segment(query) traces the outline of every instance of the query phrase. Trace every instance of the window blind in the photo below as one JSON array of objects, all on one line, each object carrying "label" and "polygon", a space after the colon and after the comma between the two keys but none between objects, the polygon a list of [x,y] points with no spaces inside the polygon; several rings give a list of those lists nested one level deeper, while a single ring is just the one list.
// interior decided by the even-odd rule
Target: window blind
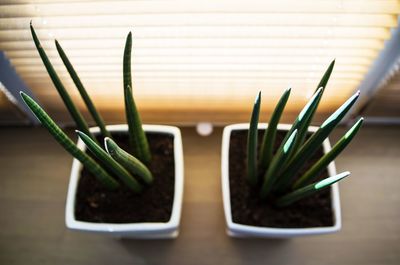
[{"label": "window blind", "polygon": [[40,100],[44,107],[61,122],[69,119],[33,44],[28,26],[31,20],[43,45],[63,82],[84,113],[85,108],[55,48],[54,39],[58,40],[66,52],[99,110],[111,121],[123,121],[122,56],[125,38],[130,30],[133,34],[133,51],[132,66],[134,85],[134,95],[145,122],[190,122],[207,121],[224,123],[247,120],[254,97],[260,89],[263,95],[264,122],[285,88],[292,87],[292,94],[286,109],[286,122],[301,109],[311,95],[331,60],[336,59],[335,68],[319,109],[320,116],[331,112],[355,91],[387,40],[391,35],[391,29],[397,26],[397,18],[400,11],[400,1],[350,0],[272,1],[47,1],[0,0],[0,50],[4,51],[21,77]]}]

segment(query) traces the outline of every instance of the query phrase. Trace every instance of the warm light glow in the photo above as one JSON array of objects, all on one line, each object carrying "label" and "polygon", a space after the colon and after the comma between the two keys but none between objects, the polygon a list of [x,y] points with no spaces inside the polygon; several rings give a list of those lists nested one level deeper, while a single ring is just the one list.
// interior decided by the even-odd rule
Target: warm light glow
[{"label": "warm light glow", "polygon": [[[264,56],[266,57],[254,56],[239,57],[231,56],[144,56],[140,57],[135,57],[135,64],[143,64],[216,64],[270,64],[274,65],[278,64],[295,64],[303,66],[316,65],[324,64],[332,58],[325,57],[314,57],[312,61],[307,56],[299,57]],[[81,57],[73,58],[73,64],[85,65],[102,64],[108,65],[113,64],[118,65],[122,62],[120,56],[107,57]],[[370,61],[368,58],[358,57],[347,57],[340,59],[339,65],[369,65]],[[14,66],[35,65],[43,65],[42,61],[38,57],[30,58],[16,58],[11,60]],[[56,56],[50,58],[54,65],[62,65],[62,61]]]},{"label": "warm light glow", "polygon": [[157,20],[148,14],[135,14],[101,15],[97,14],[91,15],[64,15],[59,17],[49,14],[44,17],[35,17],[31,18],[23,17],[3,18],[4,23],[0,24],[0,30],[13,28],[26,30],[26,24],[32,19],[37,29],[81,28],[104,27],[131,27],[133,24],[135,27],[162,26],[170,27],[171,26],[267,26],[337,26],[354,27],[358,26],[365,27],[393,27],[397,25],[397,18],[396,14],[382,13],[337,13],[326,12],[321,14],[315,13],[291,13],[287,10],[280,13],[251,13],[240,13],[240,11],[233,13],[222,12],[217,14],[213,13],[198,13],[194,14],[176,13],[171,14],[163,13],[157,13]]},{"label": "warm light glow", "polygon": [[133,34],[133,51],[132,66],[134,82],[134,93],[140,108],[150,115],[158,116],[157,111],[186,111],[194,123],[206,120],[212,122],[220,118],[215,112],[225,113],[238,112],[247,114],[256,93],[261,89],[264,100],[263,111],[271,111],[280,94],[288,87],[292,87],[292,94],[287,107],[287,112],[297,113],[313,93],[324,71],[332,60],[336,58],[336,65],[324,97],[321,102],[319,112],[330,112],[343,103],[356,89],[390,36],[392,28],[397,26],[400,3],[394,0],[338,0],[324,1],[320,0],[242,1],[229,0],[215,1],[86,1],[17,0],[0,4],[0,50],[4,51],[20,76],[40,99],[46,109],[54,113],[65,111],[34,46],[29,29],[29,21],[31,20],[48,55],[63,82],[81,109],[86,110],[55,48],[54,39],[58,39],[94,100],[99,109],[119,113],[123,110],[122,73],[122,55],[126,34],[131,30]]},{"label": "warm light glow", "polygon": [[[359,38],[353,39],[347,37],[342,39],[333,38],[328,41],[327,37],[323,38],[302,38],[298,37],[294,38],[220,38],[213,37],[207,38],[189,38],[184,37],[180,38],[152,38],[134,39],[133,48],[162,48],[166,47],[175,48],[183,48],[187,47],[198,48],[207,48],[211,47],[217,49],[232,47],[237,48],[290,48],[294,49],[301,48],[313,48],[317,49],[330,48],[366,48],[380,50],[383,46],[383,41],[378,39]],[[70,39],[62,40],[63,47],[66,49],[73,49],[80,48],[89,49],[93,48],[98,49],[119,49],[124,46],[125,37],[112,39],[103,39],[99,40],[95,39]],[[19,50],[32,49],[34,45],[31,40],[24,40],[20,41],[0,41],[0,49],[7,50]],[[54,41],[50,40],[43,40],[41,43],[44,48],[50,48],[54,46]]]},{"label": "warm light glow", "polygon": [[[107,39],[119,39],[132,29],[134,36],[137,40],[149,38],[160,38],[164,39],[183,38],[264,38],[274,42],[276,39],[285,38],[294,38],[298,37],[307,38],[331,38],[335,39],[340,38],[352,38],[350,39],[363,38],[386,39],[390,36],[389,29],[377,27],[337,27],[332,25],[329,28],[320,26],[316,27],[302,27],[294,26],[290,27],[276,26],[239,26],[235,27],[229,26],[182,26],[178,27],[174,26],[166,27],[131,27],[127,26],[110,29],[109,27],[83,28],[41,29],[36,30],[39,36],[45,36],[42,40],[48,39],[52,40],[51,36],[46,37],[46,34],[56,34],[58,39],[63,40],[85,40],[89,39],[93,40],[98,39],[102,40]],[[0,39],[3,41],[12,41],[31,40],[31,35],[29,29],[23,29],[19,30],[0,30]],[[304,41],[297,39],[295,43],[304,43]],[[324,40],[317,40],[322,43]]]},{"label": "warm light glow", "polygon": [[[369,48],[329,48],[319,49],[309,48],[295,49],[282,47],[278,48],[261,47],[259,48],[252,47],[251,49],[237,48],[228,47],[223,49],[217,49],[208,47],[200,48],[185,47],[183,48],[136,48],[133,50],[134,58],[160,56],[186,56],[211,56],[215,57],[222,56],[229,56],[243,58],[248,56],[265,57],[288,57],[292,58],[301,57],[314,58],[320,58],[327,57],[330,61],[332,57],[332,54],[334,58],[360,57],[372,59],[378,54],[377,50]],[[105,50],[92,48],[88,49],[76,48],[78,49],[68,49],[68,55],[73,58],[99,57],[100,53],[102,58],[113,57],[121,57],[122,51],[118,49]],[[27,50],[16,49],[16,46],[13,50],[6,51],[10,58],[38,58],[37,51],[33,49]],[[48,48],[47,52],[50,57],[58,57],[58,54],[53,44],[52,46]]]},{"label": "warm light glow", "polygon": [[[162,71],[173,71],[182,72],[193,71],[197,72],[202,71],[257,71],[280,72],[284,71],[289,72],[305,71],[307,72],[316,71],[323,72],[325,67],[321,65],[281,64],[241,64],[239,62],[236,64],[163,64],[137,64],[132,66],[132,71],[138,72],[147,71],[153,72]],[[100,64],[86,65],[76,66],[77,71],[88,72],[86,71],[103,72],[110,72],[114,71],[122,73],[122,64]],[[346,72],[365,73],[368,69],[368,67],[360,65],[339,65],[335,70],[338,72]],[[34,72],[40,72],[43,70],[38,67],[33,67],[30,65],[23,65],[15,67],[19,73]],[[62,65],[59,65],[54,68],[61,71],[64,69]]]}]

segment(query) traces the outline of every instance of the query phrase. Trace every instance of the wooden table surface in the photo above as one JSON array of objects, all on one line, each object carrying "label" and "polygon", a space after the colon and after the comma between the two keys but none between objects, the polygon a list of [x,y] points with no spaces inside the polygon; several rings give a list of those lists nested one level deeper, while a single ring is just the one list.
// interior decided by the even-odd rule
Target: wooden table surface
[{"label": "wooden table surface", "polygon": [[[164,240],[146,241],[108,238],[104,236],[68,231],[64,223],[64,206],[72,158],[41,128],[0,128],[0,166],[1,170],[0,185],[0,264],[97,264],[231,264],[326,264],[400,264],[400,127],[364,127],[358,136],[336,161],[338,171],[351,170],[352,176],[340,184],[343,220],[343,229],[338,234],[282,240],[248,239],[232,239],[226,235],[221,196],[220,171],[220,157],[221,129],[216,129],[210,137],[199,137],[193,128],[182,129],[185,160],[185,177],[184,200],[180,236],[175,240]],[[344,132],[345,128],[338,128],[330,139],[335,142]]]}]

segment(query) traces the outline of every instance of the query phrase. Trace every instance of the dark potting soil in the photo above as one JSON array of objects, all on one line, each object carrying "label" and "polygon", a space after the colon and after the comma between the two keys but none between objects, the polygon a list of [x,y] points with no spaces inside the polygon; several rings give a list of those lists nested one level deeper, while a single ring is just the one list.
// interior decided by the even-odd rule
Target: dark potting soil
[{"label": "dark potting soil", "polygon": [[[330,188],[323,190],[316,194],[298,201],[289,206],[281,208],[274,206],[272,197],[262,202],[259,197],[259,187],[250,187],[246,179],[246,156],[247,130],[237,130],[232,132],[230,141],[229,160],[229,176],[231,207],[233,222],[246,225],[281,228],[300,228],[333,226],[333,218]],[[313,164],[323,155],[322,147],[309,161],[304,161],[304,166],[298,173],[299,178]],[[278,131],[276,138],[276,145],[274,151],[280,145],[286,133],[285,131]],[[264,130],[258,130],[259,147],[263,134]],[[328,176],[326,169],[319,178],[321,179]],[[260,174],[258,179],[262,179],[262,174]]]},{"label": "dark potting soil", "polygon": [[[135,194],[123,185],[115,191],[110,191],[103,187],[90,172],[83,168],[78,186],[75,210],[76,219],[83,221],[101,223],[105,222],[112,223],[162,222],[167,222],[170,220],[174,196],[174,161],[173,138],[171,135],[158,133],[146,133],[152,155],[151,163],[148,166],[153,175],[154,179],[153,184],[144,188],[143,192],[139,194]],[[113,133],[113,139],[125,150],[131,153],[128,142],[128,135],[121,133]],[[100,143],[104,142],[102,138],[98,137]]]}]

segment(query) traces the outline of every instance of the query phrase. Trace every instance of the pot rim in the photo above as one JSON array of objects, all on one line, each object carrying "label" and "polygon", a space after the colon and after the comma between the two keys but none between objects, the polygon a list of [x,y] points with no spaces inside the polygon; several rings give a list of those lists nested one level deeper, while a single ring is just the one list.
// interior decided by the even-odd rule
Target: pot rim
[{"label": "pot rim", "polygon": [[[341,215],[339,191],[338,184],[336,183],[331,186],[331,193],[332,207],[334,222],[333,226],[302,228],[278,228],[254,226],[241,224],[233,222],[232,218],[230,198],[229,177],[229,158],[230,136],[232,131],[237,130],[249,130],[249,123],[239,123],[226,126],[223,131],[222,146],[222,154],[221,163],[223,203],[228,232],[229,235],[234,236],[248,236],[271,237],[290,237],[306,235],[313,235],[331,233],[341,230]],[[333,160],[327,167],[329,176],[336,175],[336,168]],[[331,150],[331,146],[328,137],[323,143],[323,150],[325,154]],[[290,124],[278,124],[278,130],[282,130],[286,131],[290,130],[291,126]],[[257,129],[266,129],[268,125],[267,123],[260,123]],[[317,131],[319,127],[314,126],[310,126],[308,131],[313,132]]]},{"label": "pot rim", "polygon": [[[166,232],[164,233],[176,231],[179,225],[181,213],[183,193],[183,156],[181,134],[179,128],[174,126],[158,125],[150,125],[144,124],[143,128],[145,132],[163,133],[172,135],[174,138],[174,153],[175,173],[174,198],[170,220],[167,222],[153,222],[131,223],[95,223],[76,220],[75,215],[75,197],[82,166],[81,162],[75,158],[73,160],[70,179],[68,189],[66,206],[65,210],[66,218],[66,226],[71,229],[98,232],[112,233],[125,232],[133,233],[136,235],[144,234]],[[118,125],[109,125],[105,127],[111,132],[124,132],[128,131],[128,124],[120,124]],[[77,144],[78,148],[85,152],[86,146],[80,138]],[[93,133],[100,133],[99,127],[93,127],[89,129]]]}]

